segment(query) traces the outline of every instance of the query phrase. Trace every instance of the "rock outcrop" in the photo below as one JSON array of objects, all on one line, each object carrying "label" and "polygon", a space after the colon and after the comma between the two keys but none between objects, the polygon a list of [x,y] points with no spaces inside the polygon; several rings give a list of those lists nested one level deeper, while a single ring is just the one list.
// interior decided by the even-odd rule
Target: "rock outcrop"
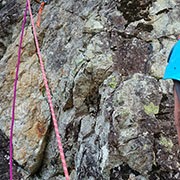
[{"label": "rock outcrop", "polygon": [[[176,41],[176,37],[180,31],[180,27],[178,22],[180,5],[178,1],[170,0],[141,0],[137,1],[113,0],[68,0],[53,0],[44,8],[41,20],[41,27],[37,29],[38,38],[50,87],[69,172],[72,180],[131,180],[180,179],[179,148],[177,142],[177,137],[173,117],[173,107],[172,82],[162,80],[168,54],[172,46]],[[30,22],[28,18],[25,30],[18,83],[15,124],[14,131],[14,179],[47,180],[65,179],[64,177],[49,109]],[[8,140],[10,127],[13,86],[23,11],[25,5],[24,1],[18,1],[1,0],[0,5],[0,28],[0,123],[0,138],[2,143],[0,159],[0,179],[4,180],[8,178]],[[35,20],[37,19],[38,4],[33,1],[31,3]]]}]

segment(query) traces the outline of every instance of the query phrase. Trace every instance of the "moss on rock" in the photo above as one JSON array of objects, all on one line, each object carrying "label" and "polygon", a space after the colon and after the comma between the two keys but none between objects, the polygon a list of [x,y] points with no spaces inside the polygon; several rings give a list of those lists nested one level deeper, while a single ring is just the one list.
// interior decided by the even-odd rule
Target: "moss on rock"
[{"label": "moss on rock", "polygon": [[148,105],[144,105],[144,110],[147,115],[151,115],[156,114],[159,112],[159,106],[154,105],[151,101]]}]

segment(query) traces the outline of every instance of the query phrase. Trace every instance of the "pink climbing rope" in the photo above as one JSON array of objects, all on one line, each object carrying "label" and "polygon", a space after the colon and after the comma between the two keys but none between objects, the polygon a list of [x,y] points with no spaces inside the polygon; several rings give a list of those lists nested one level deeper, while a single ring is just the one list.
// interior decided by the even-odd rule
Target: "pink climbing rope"
[{"label": "pink climbing rope", "polygon": [[27,13],[28,9],[28,4],[26,1],[26,8],[24,12],[24,15],[23,20],[21,33],[19,45],[18,52],[18,60],[16,66],[16,73],[14,83],[14,91],[12,107],[12,117],[10,131],[10,150],[9,148],[10,154],[9,164],[10,166],[10,180],[14,179],[13,178],[13,132],[15,117],[15,112],[16,96],[17,85],[18,79],[18,75],[20,63],[21,56],[22,44],[24,33],[25,26]]},{"label": "pink climbing rope", "polygon": [[44,83],[46,89],[46,93],[48,98],[48,102],[50,107],[51,112],[56,136],[59,150],[62,164],[64,172],[66,179],[66,180],[70,180],[66,163],[65,156],[63,150],[63,149],[59,132],[58,127],[58,125],[55,114],[52,101],[50,92],[46,75],[42,58],[41,54],[37,37],[36,30],[34,23],[34,21],[32,13],[30,4],[30,0],[26,0],[28,1],[28,7],[30,15],[31,21],[32,26],[33,30],[34,37],[37,50],[37,52],[40,62],[41,69],[43,77]]},{"label": "pink climbing rope", "polygon": [[38,41],[35,27],[32,13],[31,9],[30,0],[27,0],[26,3],[26,7],[23,20],[22,27],[20,40],[18,52],[18,60],[16,68],[16,74],[14,84],[14,92],[12,110],[12,119],[10,131],[10,180],[13,180],[13,131],[15,115],[15,111],[16,93],[17,87],[18,75],[20,63],[21,51],[22,47],[22,43],[24,32],[26,20],[27,13],[28,9],[30,14],[31,22],[33,30],[34,37],[37,50],[38,57],[39,57],[42,74],[46,90],[47,98],[48,96],[48,101],[50,108],[51,112],[57,140],[59,150],[63,168],[66,180],[70,180],[70,179],[67,167],[64,153],[58,128],[58,125],[55,114],[52,101],[50,92],[47,79],[41,54]]}]

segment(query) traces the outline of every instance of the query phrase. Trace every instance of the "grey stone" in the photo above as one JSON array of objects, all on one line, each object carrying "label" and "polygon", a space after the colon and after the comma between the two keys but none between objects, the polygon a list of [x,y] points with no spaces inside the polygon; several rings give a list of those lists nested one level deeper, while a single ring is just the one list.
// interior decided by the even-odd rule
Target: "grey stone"
[{"label": "grey stone", "polygon": [[[162,80],[169,52],[174,43],[179,32],[179,22],[178,1],[170,0],[161,1],[149,0],[145,1],[91,0],[74,1],[54,0],[46,5],[41,16],[41,27],[36,29],[48,80],[55,112],[58,122],[61,137],[70,177],[74,180],[114,180],[179,179],[179,151],[173,119],[173,96],[172,92],[173,86],[172,81],[166,81]],[[18,85],[16,107],[16,114],[14,132],[14,178],[31,179],[29,180],[65,179],[56,140],[44,86],[29,18],[28,16],[24,36]],[[3,143],[7,142],[0,157],[6,168],[0,168],[4,179],[8,177],[7,167],[8,161],[4,154],[8,156],[8,142],[11,114],[11,105],[19,39],[25,1],[16,1],[2,0],[0,4],[0,59],[0,131],[3,135]],[[34,17],[36,22],[39,4],[34,1],[31,2]],[[4,141],[4,135],[8,136]]]}]

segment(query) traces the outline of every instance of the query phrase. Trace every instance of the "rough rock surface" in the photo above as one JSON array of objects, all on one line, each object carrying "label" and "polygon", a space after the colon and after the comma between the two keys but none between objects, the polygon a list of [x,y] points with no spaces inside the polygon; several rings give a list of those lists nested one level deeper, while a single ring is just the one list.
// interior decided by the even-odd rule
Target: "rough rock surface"
[{"label": "rough rock surface", "polygon": [[[1,159],[0,164],[0,179],[9,179],[9,170],[8,172],[9,164],[8,166],[9,158],[9,143],[8,138],[4,135],[2,131],[0,129],[0,143],[1,141],[0,148],[0,161]],[[20,169],[17,169],[18,166],[16,162],[13,162],[13,169],[14,179],[19,180],[20,180],[22,176],[21,177]]]},{"label": "rough rock surface", "polygon": [[[157,179],[176,180],[180,179],[180,157],[173,117],[173,107],[172,82],[161,80],[163,75],[169,51],[176,41],[176,37],[180,31],[179,16],[180,2],[173,0],[132,0],[128,1],[124,0],[52,0],[43,10],[41,26],[37,31],[38,37],[50,87],[69,172],[72,180],[153,180]],[[24,36],[18,85],[14,134],[14,179],[47,180],[65,179],[60,159],[42,78],[30,23],[28,18]],[[0,7],[0,113],[0,152],[0,179],[4,180],[8,178],[8,141],[10,126],[13,85],[22,18],[25,1],[0,0]],[[35,20],[37,19],[38,4],[33,1],[31,2]]]}]

